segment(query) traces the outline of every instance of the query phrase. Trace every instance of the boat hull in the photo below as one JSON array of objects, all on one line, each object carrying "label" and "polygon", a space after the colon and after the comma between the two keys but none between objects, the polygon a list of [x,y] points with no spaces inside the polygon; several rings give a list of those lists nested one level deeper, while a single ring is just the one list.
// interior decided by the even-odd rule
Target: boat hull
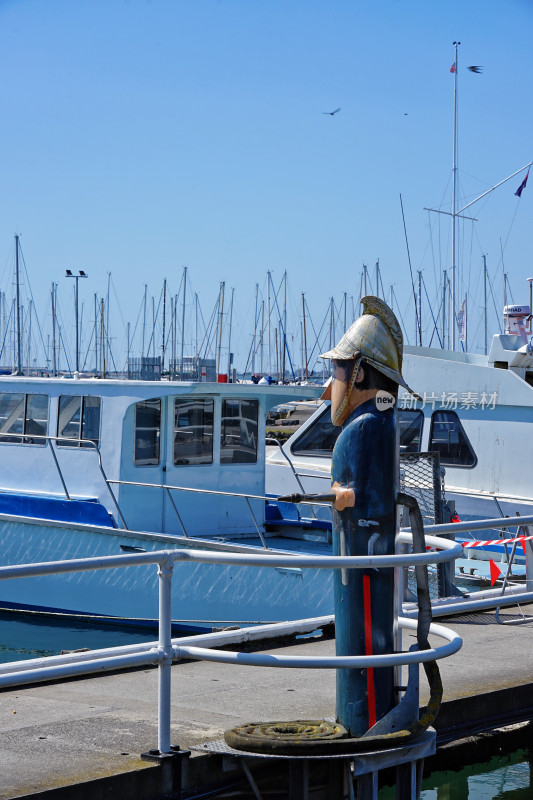
[{"label": "boat hull", "polygon": [[[331,571],[294,568],[241,567],[176,561],[172,583],[172,617],[179,627],[207,630],[224,625],[248,625],[319,616],[334,613]],[[88,571],[0,581],[0,607],[48,613],[120,620],[136,624],[155,622],[158,618],[158,586],[157,565],[149,565]],[[43,520],[0,514],[0,547],[2,565],[7,565],[120,555],[135,548],[135,552],[190,547],[197,549],[211,548],[208,542],[165,535]],[[251,552],[265,552],[258,548],[246,548]],[[220,549],[220,544],[213,543],[213,549]]]}]

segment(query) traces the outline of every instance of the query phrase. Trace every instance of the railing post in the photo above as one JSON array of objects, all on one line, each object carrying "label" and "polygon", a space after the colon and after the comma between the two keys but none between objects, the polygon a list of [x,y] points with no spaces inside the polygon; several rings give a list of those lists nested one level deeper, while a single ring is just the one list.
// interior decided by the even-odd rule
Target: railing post
[{"label": "railing post", "polygon": [[171,676],[172,656],[171,633],[171,585],[174,563],[168,555],[164,561],[160,562],[158,569],[159,585],[159,648],[163,651],[164,655],[158,666],[158,749],[161,754],[171,752],[170,738],[171,714]]}]

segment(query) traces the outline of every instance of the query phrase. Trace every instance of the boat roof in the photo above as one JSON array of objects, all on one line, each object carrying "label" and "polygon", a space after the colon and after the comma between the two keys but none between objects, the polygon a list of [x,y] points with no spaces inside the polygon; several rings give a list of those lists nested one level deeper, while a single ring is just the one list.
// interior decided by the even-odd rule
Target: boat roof
[{"label": "boat roof", "polygon": [[295,385],[239,383],[228,383],[181,381],[152,381],[117,379],[106,379],[90,377],[53,377],[19,376],[0,376],[0,392],[5,391],[37,392],[51,391],[55,394],[63,392],[73,394],[92,394],[97,395],[152,398],[170,395],[209,395],[239,397],[264,397],[274,405],[300,400],[309,400],[319,398],[324,387],[310,384]]}]

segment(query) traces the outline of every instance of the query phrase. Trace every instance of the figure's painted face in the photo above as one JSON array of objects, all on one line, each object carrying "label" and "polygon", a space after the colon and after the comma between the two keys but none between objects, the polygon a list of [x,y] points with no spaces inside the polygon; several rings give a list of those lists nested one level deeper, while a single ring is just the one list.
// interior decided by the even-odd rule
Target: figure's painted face
[{"label": "figure's painted face", "polygon": [[349,405],[351,390],[353,386],[353,374],[354,368],[358,368],[360,362],[356,360],[346,363],[340,363],[334,360],[331,364],[332,383],[331,384],[331,419],[333,424],[340,427],[344,422],[349,412]]}]

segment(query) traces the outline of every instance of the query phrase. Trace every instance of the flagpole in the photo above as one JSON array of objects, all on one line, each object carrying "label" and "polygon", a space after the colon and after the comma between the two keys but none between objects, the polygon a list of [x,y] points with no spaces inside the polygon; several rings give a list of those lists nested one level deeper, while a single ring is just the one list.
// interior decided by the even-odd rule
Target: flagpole
[{"label": "flagpole", "polygon": [[457,86],[458,64],[458,46],[461,42],[454,42],[455,53],[454,70],[454,105],[453,128],[453,157],[452,180],[452,305],[454,322],[452,328],[452,350],[455,351],[456,347],[456,323],[455,319],[456,311],[456,183],[457,161]]}]

